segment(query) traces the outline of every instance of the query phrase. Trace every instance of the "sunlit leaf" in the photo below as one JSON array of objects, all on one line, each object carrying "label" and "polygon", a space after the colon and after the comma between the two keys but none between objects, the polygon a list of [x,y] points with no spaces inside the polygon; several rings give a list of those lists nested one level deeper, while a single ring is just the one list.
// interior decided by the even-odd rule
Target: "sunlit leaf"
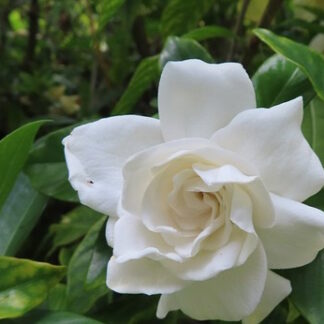
[{"label": "sunlit leaf", "polygon": [[45,263],[36,262],[34,261],[9,257],[0,257],[0,272],[1,276],[0,285],[0,319],[17,317],[32,309],[41,303],[47,296],[49,289],[56,285],[65,273],[65,268],[60,266],[55,266]]}]

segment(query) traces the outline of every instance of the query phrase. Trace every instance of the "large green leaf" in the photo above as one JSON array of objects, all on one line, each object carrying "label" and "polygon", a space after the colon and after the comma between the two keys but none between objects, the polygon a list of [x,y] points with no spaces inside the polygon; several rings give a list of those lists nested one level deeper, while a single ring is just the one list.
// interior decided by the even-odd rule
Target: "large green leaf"
[{"label": "large green leaf", "polygon": [[310,264],[300,268],[284,271],[283,275],[288,278],[291,282],[293,290],[290,296],[291,300],[304,317],[308,320],[310,324],[320,324],[324,323],[324,253],[323,251],[318,254],[316,259]]},{"label": "large green leaf", "polygon": [[36,324],[100,324],[103,323],[91,318],[78,314],[66,311],[56,311],[38,310],[34,310],[23,317],[19,319],[12,321],[13,323]]},{"label": "large green leaf", "polygon": [[169,37],[166,42],[164,47],[160,55],[160,64],[162,69],[168,61],[179,61],[183,60],[196,58],[210,63],[213,62],[213,59],[206,49],[197,42],[191,39],[180,38],[178,37]]},{"label": "large green leaf", "polygon": [[111,255],[111,251],[106,242],[105,237],[105,227],[106,217],[101,217],[91,228],[74,253],[69,263],[67,279],[67,294],[68,308],[79,313],[84,313],[91,308],[98,298],[108,293],[109,291],[105,284],[106,280],[106,269],[108,261]]},{"label": "large green leaf", "polygon": [[211,26],[205,26],[195,29],[191,30],[187,33],[183,35],[182,34],[182,38],[187,38],[192,39],[198,41],[200,41],[212,38],[220,37],[229,38],[234,36],[233,32],[230,30],[226,28],[218,26],[213,26],[209,25]]},{"label": "large green leaf", "polygon": [[161,23],[163,36],[176,35],[180,35],[188,31],[196,26],[198,22],[202,17],[210,8],[213,4],[215,0],[199,0],[201,1],[193,0],[170,0],[165,8],[163,12],[162,17]]},{"label": "large green leaf", "polygon": [[310,48],[302,44],[293,41],[285,37],[278,36],[268,30],[264,29],[255,29],[254,32],[259,38],[269,46],[276,52],[282,55],[287,59],[297,65],[306,75],[309,79],[313,86],[318,96],[324,101],[324,57]]},{"label": "large green leaf", "polygon": [[98,5],[99,19],[99,30],[102,30],[118,10],[123,4],[126,0],[108,0],[110,1],[104,0],[100,0]]},{"label": "large green leaf", "polygon": [[112,111],[111,114],[114,115],[126,114],[131,112],[133,107],[141,97],[146,90],[156,81],[157,81],[160,75],[160,71],[158,61],[158,56],[152,56],[154,57],[149,57],[142,60],[131,79],[129,84],[127,88],[120,99],[117,104]]},{"label": "large green leaf", "polygon": [[46,263],[42,263],[29,260],[1,256],[0,259],[0,272],[1,276],[0,285],[0,318],[12,318],[17,317],[32,309],[44,301],[47,296],[49,290],[58,283],[65,273],[65,268],[60,266],[54,266]]},{"label": "large green leaf", "polygon": [[38,220],[44,209],[47,203],[47,198],[33,189],[28,178],[24,174],[20,174],[17,179],[15,184],[4,204],[0,212],[0,255],[14,255],[28,236]]},{"label": "large green leaf", "polygon": [[304,100],[305,105],[316,95],[311,84],[303,72],[293,63],[281,56],[276,54],[264,62],[255,73],[252,79],[254,85],[258,107],[270,107],[292,99],[302,95]]},{"label": "large green leaf", "polygon": [[25,125],[19,128],[5,137],[0,141],[0,210],[2,206],[13,186],[17,177],[27,158],[28,153],[30,149],[37,131],[44,122],[45,121],[37,121]]},{"label": "large green leaf", "polygon": [[83,206],[79,206],[63,216],[60,223],[51,225],[50,232],[54,234],[53,243],[53,249],[69,244],[79,239],[84,236],[95,222],[99,220],[102,216],[102,214],[98,213],[91,209],[87,207]]}]

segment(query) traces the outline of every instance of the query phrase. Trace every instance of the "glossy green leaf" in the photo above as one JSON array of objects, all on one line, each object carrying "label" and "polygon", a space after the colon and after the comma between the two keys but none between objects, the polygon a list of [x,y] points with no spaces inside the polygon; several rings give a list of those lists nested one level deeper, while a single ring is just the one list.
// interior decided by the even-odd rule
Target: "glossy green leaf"
[{"label": "glossy green leaf", "polygon": [[162,26],[162,32],[164,37],[171,35],[180,35],[194,28],[202,17],[211,7],[214,4],[214,0],[185,0],[187,1],[179,0],[170,0],[164,10],[162,16],[161,24]]},{"label": "glossy green leaf", "polygon": [[59,283],[49,291],[48,295],[46,299],[43,304],[39,307],[41,309],[55,311],[63,311],[67,310],[67,302],[66,289],[66,285],[64,284]]},{"label": "glossy green leaf", "polygon": [[169,37],[167,40],[165,45],[160,55],[160,64],[162,69],[168,61],[179,61],[183,60],[196,58],[202,60],[206,62],[212,63],[213,59],[206,49],[197,42],[191,39],[185,39],[177,37]]},{"label": "glossy green leaf", "polygon": [[24,174],[20,174],[17,179],[13,187],[0,212],[0,255],[14,255],[28,236],[40,217],[47,203],[47,198],[43,195],[33,189],[28,178]]},{"label": "glossy green leaf", "polygon": [[[308,117],[311,121],[311,140],[310,142],[313,149],[321,160],[323,167],[324,165],[324,101],[320,100],[319,98],[315,98],[315,99],[311,101],[308,107],[306,107],[304,114],[306,118]],[[310,119],[308,116],[306,115],[310,115]]]},{"label": "glossy green leaf", "polygon": [[111,251],[106,242],[105,235],[105,227],[106,217],[102,216],[91,228],[74,253],[69,263],[67,279],[67,296],[69,309],[81,313],[83,313],[90,309],[97,299],[109,292],[108,288],[106,286],[106,270],[108,261],[111,255]]},{"label": "glossy green leaf", "polygon": [[304,100],[305,107],[315,95],[314,91],[311,84],[303,72],[293,63],[281,56],[276,54],[264,62],[255,73],[252,79],[254,85],[258,107],[264,107],[268,108],[281,103],[295,98],[302,95]]},{"label": "glossy green leaf", "polygon": [[320,324],[324,323],[324,311],[323,313],[324,305],[324,253],[323,251],[318,254],[316,259],[310,264],[300,268],[284,271],[283,275],[291,281],[292,287],[292,292],[290,296],[291,300],[303,316],[308,320],[310,324]]},{"label": "glossy green leaf", "polygon": [[82,315],[66,311],[56,311],[38,310],[34,310],[29,313],[22,318],[13,321],[13,323],[36,324],[100,324],[104,323],[83,315]]},{"label": "glossy green leaf", "polygon": [[64,155],[64,151],[62,143],[63,138],[69,135],[74,128],[80,124],[75,125],[69,126],[52,132],[38,139],[33,145],[29,153],[27,164],[41,163],[45,163],[64,162],[65,160]]},{"label": "glossy green leaf", "polygon": [[60,200],[72,202],[77,202],[79,201],[76,193],[71,186],[68,180],[68,172],[64,156],[64,149],[62,143],[63,138],[69,135],[73,128],[80,124],[76,124],[50,133],[36,141],[31,150],[25,167],[25,172],[29,177],[34,188],[46,195]]},{"label": "glossy green leaf", "polygon": [[99,30],[102,30],[114,15],[123,4],[126,0],[108,0],[110,1],[104,0],[100,0],[99,3],[98,9],[99,15]]},{"label": "glossy green leaf", "polygon": [[94,314],[95,318],[107,323],[112,324],[128,323],[129,324],[151,324],[155,323],[164,324],[191,323],[191,321],[187,318],[183,321],[180,320],[179,312],[170,312],[166,318],[162,320],[157,320],[156,316],[156,312],[159,296],[149,296],[141,294],[142,295],[123,295],[109,304],[102,310]]},{"label": "glossy green leaf", "polygon": [[17,177],[27,158],[27,156],[33,142],[35,136],[37,132],[40,127],[46,121],[37,121],[25,125],[19,128],[5,137],[0,141],[0,210],[2,206],[13,186]]},{"label": "glossy green leaf", "polygon": [[146,90],[156,81],[157,81],[160,75],[160,71],[158,61],[158,56],[154,56],[143,59],[137,68],[127,88],[120,99],[117,104],[114,108],[111,113],[113,115],[127,114],[127,113],[131,112],[133,107],[141,97]]},{"label": "glossy green leaf", "polygon": [[87,207],[83,206],[79,206],[63,216],[60,223],[51,225],[50,230],[51,233],[54,234],[53,243],[53,249],[62,246],[69,244],[79,239],[84,236],[95,222],[99,220],[103,215]]},{"label": "glossy green leaf", "polygon": [[276,53],[283,55],[287,59],[297,65],[306,75],[309,79],[313,86],[318,96],[324,101],[324,57],[310,48],[305,45],[295,42],[285,37],[278,36],[268,30],[262,29],[255,29],[254,32],[260,39],[273,49]]},{"label": "glossy green leaf", "polygon": [[17,317],[32,309],[44,301],[47,296],[49,290],[59,282],[65,273],[65,268],[60,266],[56,266],[45,263],[36,262],[34,261],[9,257],[0,257],[0,272],[1,276],[0,285],[0,319]]},{"label": "glossy green leaf", "polygon": [[37,163],[29,165],[25,168],[25,172],[29,177],[33,187],[45,195],[61,200],[71,202],[78,202],[79,200],[77,194],[73,189],[68,181],[68,172],[67,167],[65,162],[57,162],[53,163]]},{"label": "glossy green leaf", "polygon": [[218,38],[222,37],[227,38],[233,37],[234,35],[232,31],[226,28],[218,26],[204,26],[199,28],[191,30],[187,33],[183,35],[182,34],[182,38],[186,38],[196,40],[196,41],[200,41],[212,38]]}]

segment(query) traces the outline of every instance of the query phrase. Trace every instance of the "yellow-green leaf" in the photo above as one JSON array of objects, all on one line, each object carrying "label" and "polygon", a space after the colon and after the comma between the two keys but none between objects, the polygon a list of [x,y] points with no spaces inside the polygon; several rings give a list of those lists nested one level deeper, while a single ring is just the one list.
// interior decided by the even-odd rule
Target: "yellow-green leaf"
[{"label": "yellow-green leaf", "polygon": [[0,319],[18,317],[37,306],[45,300],[50,289],[56,285],[61,279],[65,273],[65,268],[61,266],[55,266],[47,263],[43,263],[29,260],[2,256],[0,259]]}]

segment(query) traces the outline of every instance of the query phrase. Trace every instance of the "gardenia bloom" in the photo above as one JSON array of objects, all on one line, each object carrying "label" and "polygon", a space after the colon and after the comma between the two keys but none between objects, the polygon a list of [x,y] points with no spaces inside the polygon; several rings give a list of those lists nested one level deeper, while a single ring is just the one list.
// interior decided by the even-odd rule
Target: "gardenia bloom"
[{"label": "gardenia bloom", "polygon": [[321,164],[303,136],[300,128],[303,114],[302,97],[297,98],[269,109],[256,108],[255,95],[251,81],[242,66],[236,63],[208,64],[195,59],[181,62],[169,62],[164,68],[159,85],[158,102],[160,119],[130,115],[107,118],[75,128],[64,142],[70,182],[79,195],[81,203],[109,216],[106,233],[109,245],[113,246],[113,255],[108,263],[107,286],[116,292],[127,293],[162,294],[157,309],[157,316],[162,319],[170,311],[179,309],[192,318],[200,320],[217,319],[233,321],[241,320],[245,323],[259,323],[282,300],[291,292],[290,282],[270,270],[298,267],[310,263],[324,246],[324,213],[301,202],[320,190],[324,182],[324,172]]}]

